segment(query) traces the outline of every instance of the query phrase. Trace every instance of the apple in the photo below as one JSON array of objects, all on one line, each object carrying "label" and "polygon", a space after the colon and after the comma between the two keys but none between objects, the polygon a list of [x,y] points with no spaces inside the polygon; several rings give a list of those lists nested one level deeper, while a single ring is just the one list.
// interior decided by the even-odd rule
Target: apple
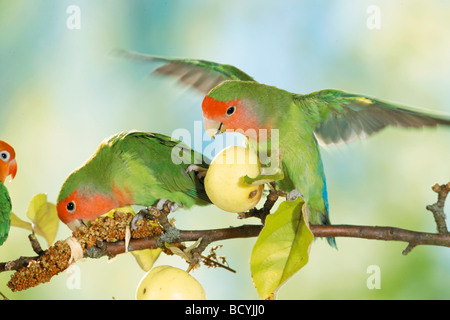
[{"label": "apple", "polygon": [[206,296],[203,288],[195,278],[183,270],[166,265],[162,265],[154,268],[147,272],[140,281],[137,289],[136,296],[136,300],[205,300]]},{"label": "apple", "polygon": [[264,185],[252,186],[244,182],[244,176],[248,176],[253,179],[260,174],[261,166],[258,158],[256,154],[247,148],[240,146],[232,146],[223,150],[214,158],[209,167],[204,180],[205,190],[209,198],[213,204],[225,211],[238,213],[246,211],[256,206],[261,198],[264,187]]}]

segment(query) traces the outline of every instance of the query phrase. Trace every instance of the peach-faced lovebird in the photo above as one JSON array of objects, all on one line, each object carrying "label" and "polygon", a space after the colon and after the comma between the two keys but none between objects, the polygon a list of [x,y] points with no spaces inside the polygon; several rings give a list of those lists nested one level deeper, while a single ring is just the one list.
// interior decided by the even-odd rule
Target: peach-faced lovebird
[{"label": "peach-faced lovebird", "polygon": [[11,174],[11,180],[15,177],[17,170],[17,163],[15,159],[15,151],[9,144],[5,142],[0,140],[0,245],[2,245],[6,240],[8,236],[11,222],[11,210],[12,208],[10,196],[8,191],[4,185],[6,178]]},{"label": "peach-faced lovebird", "polygon": [[[124,52],[124,55],[135,59],[160,62],[164,63],[152,72],[176,77],[183,83],[193,87],[205,95],[202,105],[205,128],[209,133],[218,134],[228,129],[239,130],[249,137],[249,146],[270,148],[278,163],[278,170],[252,179],[246,178],[246,182],[255,184],[273,179],[280,189],[286,192],[288,200],[301,196],[306,203],[306,210],[311,224],[330,224],[325,177],[317,140],[325,144],[346,142],[355,137],[366,137],[388,126],[409,128],[432,127],[439,125],[450,125],[450,118],[408,108],[365,96],[332,89],[327,89],[307,94],[297,94],[256,82],[253,78],[233,66],[201,60],[164,58]],[[276,137],[277,141],[271,140],[273,129],[278,129]],[[334,239],[327,239],[331,245],[335,246]]]},{"label": "peach-faced lovebird", "polygon": [[132,131],[116,134],[102,142],[96,151],[84,165],[70,174],[64,183],[60,191],[57,202],[57,210],[59,218],[73,230],[78,229],[84,221],[94,220],[100,216],[114,209],[129,205],[153,206],[164,204],[166,200],[174,204],[188,208],[194,205],[205,205],[210,203],[198,174],[192,171],[191,163],[200,163],[197,167],[206,169],[207,165],[201,155],[180,142],[162,134]]}]

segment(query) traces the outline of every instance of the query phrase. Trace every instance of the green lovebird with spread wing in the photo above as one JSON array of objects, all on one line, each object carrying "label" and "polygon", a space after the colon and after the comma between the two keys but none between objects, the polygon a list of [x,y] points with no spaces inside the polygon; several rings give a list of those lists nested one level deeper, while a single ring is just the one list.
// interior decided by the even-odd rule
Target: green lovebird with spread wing
[{"label": "green lovebird with spread wing", "polygon": [[[245,179],[249,184],[274,180],[280,189],[288,193],[287,199],[292,200],[299,196],[304,199],[310,224],[330,224],[325,176],[318,145],[318,140],[325,144],[333,144],[349,141],[356,137],[364,137],[375,133],[388,126],[408,128],[433,127],[440,125],[450,125],[450,117],[440,116],[390,103],[369,97],[339,90],[327,89],[307,94],[297,94],[256,82],[252,77],[233,66],[201,60],[156,57],[130,52],[121,52],[125,57],[146,61],[163,62],[153,73],[176,77],[184,84],[192,87],[206,95],[202,104],[202,108],[206,131],[213,135],[218,134],[228,129],[237,130],[244,133],[248,132],[249,144],[261,148],[262,145],[273,146],[271,131],[277,129],[278,149],[272,150],[278,158],[278,171],[262,175],[254,179]],[[329,238],[328,242],[335,247],[334,239]]]},{"label": "green lovebird with spread wing", "polygon": [[117,134],[107,139],[99,146],[97,150],[84,165],[70,174],[63,184],[57,200],[57,210],[59,218],[73,230],[77,230],[84,222],[94,220],[100,216],[114,209],[130,205],[152,206],[156,205],[160,209],[167,200],[175,205],[189,208],[195,205],[206,205],[210,203],[201,180],[201,172],[209,167],[201,154],[192,150],[181,142],[161,134],[132,131]]},{"label": "green lovebird with spread wing", "polygon": [[15,159],[15,151],[9,144],[5,142],[0,140],[0,246],[4,243],[8,237],[11,223],[11,214],[12,206],[10,196],[8,191],[4,184],[7,177],[11,175],[11,180],[15,177],[17,170],[17,163]]}]

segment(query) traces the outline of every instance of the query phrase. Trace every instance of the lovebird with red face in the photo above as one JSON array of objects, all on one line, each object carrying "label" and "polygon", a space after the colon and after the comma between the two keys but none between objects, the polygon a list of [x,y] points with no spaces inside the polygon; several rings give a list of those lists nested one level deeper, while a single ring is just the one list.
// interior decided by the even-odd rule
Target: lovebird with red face
[{"label": "lovebird with red face", "polygon": [[[212,135],[220,134],[228,129],[238,130],[248,137],[249,145],[256,149],[269,148],[278,160],[278,170],[263,174],[253,180],[246,177],[245,182],[254,184],[275,181],[278,188],[287,193],[287,199],[292,200],[301,195],[306,204],[305,208],[311,224],[330,224],[326,182],[318,141],[324,144],[333,144],[350,141],[356,137],[365,137],[375,133],[388,126],[407,128],[434,127],[440,125],[450,126],[450,117],[436,115],[361,95],[333,89],[327,89],[307,94],[298,94],[260,83],[236,67],[203,60],[163,58],[122,51],[121,55],[135,60],[159,62],[163,64],[154,70],[153,73],[175,77],[182,83],[194,88],[205,96],[202,105],[203,114],[206,131]],[[276,141],[271,140],[273,129],[277,129]],[[335,247],[334,238],[327,238],[328,242]]]},{"label": "lovebird with red face", "polygon": [[11,175],[11,181],[15,177],[17,170],[17,163],[15,157],[15,151],[9,144],[5,142],[0,140],[0,246],[4,243],[8,237],[11,223],[11,214],[12,206],[10,196],[8,191],[4,184],[7,177]]},{"label": "lovebird with red face", "polygon": [[[161,134],[133,131],[116,134],[105,140],[85,164],[70,174],[63,184],[57,200],[57,211],[59,219],[75,231],[87,221],[95,220],[102,215],[114,209],[130,205],[149,206],[160,206],[168,201],[173,205],[189,208],[195,205],[203,206],[210,203],[199,175],[194,171],[200,171],[208,167],[206,160],[201,154],[192,150],[181,142]],[[194,162],[196,170],[191,169]]]}]

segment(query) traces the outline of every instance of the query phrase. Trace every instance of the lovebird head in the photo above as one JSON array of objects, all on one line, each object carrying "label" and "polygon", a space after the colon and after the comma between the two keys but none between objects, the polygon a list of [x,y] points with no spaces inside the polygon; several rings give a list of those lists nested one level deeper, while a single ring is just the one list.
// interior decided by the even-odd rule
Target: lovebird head
[{"label": "lovebird head", "polygon": [[70,174],[63,184],[57,200],[57,210],[60,220],[65,223],[72,229],[76,229],[84,221],[92,221],[114,209],[130,205],[151,206],[161,199],[165,199],[183,205],[186,209],[202,201],[206,206],[209,202],[203,188],[197,180],[195,174],[186,172],[188,164],[182,162],[187,159],[181,159],[178,151],[182,149],[192,157],[195,153],[187,147],[182,146],[180,141],[175,141],[170,137],[159,134],[134,131],[117,133],[103,141],[95,152],[84,165]]},{"label": "lovebird head", "polygon": [[5,142],[0,140],[0,180],[3,184],[7,177],[11,175],[11,181],[15,177],[17,170],[17,163],[15,157],[15,151],[9,144]]},{"label": "lovebird head", "polygon": [[263,138],[260,133],[263,132],[269,133],[271,129],[278,129],[283,109],[275,107],[285,105],[291,95],[289,92],[270,86],[251,81],[240,81],[230,80],[224,82],[213,89],[206,95],[202,103],[202,109],[205,127],[206,132],[212,137],[228,130],[240,131],[251,139],[254,138]]},{"label": "lovebird head", "polygon": [[119,203],[115,195],[99,188],[93,181],[89,179],[83,167],[71,173],[64,183],[59,194],[57,202],[57,210],[58,216],[62,222],[66,224],[71,230],[75,231],[86,221],[94,220],[103,214],[108,212],[113,209],[120,207]]}]

